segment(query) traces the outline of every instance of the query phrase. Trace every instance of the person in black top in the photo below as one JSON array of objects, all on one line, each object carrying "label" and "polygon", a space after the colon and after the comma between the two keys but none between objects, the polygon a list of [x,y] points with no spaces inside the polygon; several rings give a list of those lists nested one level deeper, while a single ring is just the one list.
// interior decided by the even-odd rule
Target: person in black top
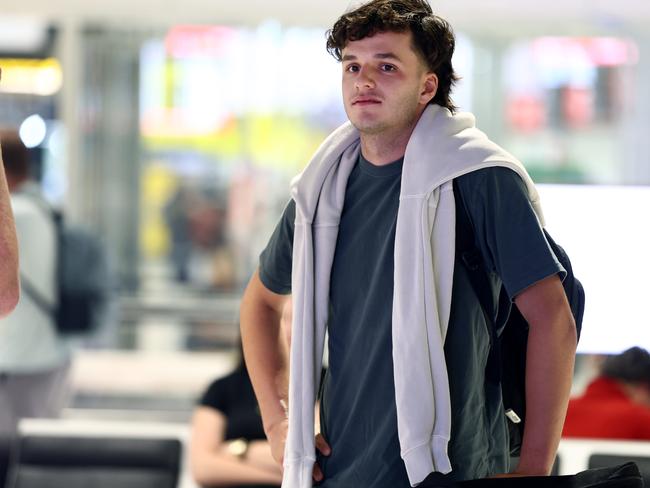
[{"label": "person in black top", "polygon": [[264,433],[260,412],[242,355],[237,369],[225,377],[217,379],[210,384],[200,399],[193,415],[190,445],[190,461],[192,474],[198,485],[206,487],[224,487],[245,486],[249,488],[276,487],[280,485],[282,476],[281,468],[272,458],[270,448]]}]

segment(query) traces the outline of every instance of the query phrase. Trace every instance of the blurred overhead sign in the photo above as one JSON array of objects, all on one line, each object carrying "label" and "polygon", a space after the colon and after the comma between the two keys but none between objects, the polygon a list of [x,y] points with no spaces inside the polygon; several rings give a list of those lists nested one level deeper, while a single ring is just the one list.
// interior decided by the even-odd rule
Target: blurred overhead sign
[{"label": "blurred overhead sign", "polygon": [[2,84],[0,84],[0,92],[38,95],[45,96],[50,96],[56,94],[60,89],[63,83],[62,70],[59,62],[55,58],[41,59],[0,59],[0,67],[2,67]]}]

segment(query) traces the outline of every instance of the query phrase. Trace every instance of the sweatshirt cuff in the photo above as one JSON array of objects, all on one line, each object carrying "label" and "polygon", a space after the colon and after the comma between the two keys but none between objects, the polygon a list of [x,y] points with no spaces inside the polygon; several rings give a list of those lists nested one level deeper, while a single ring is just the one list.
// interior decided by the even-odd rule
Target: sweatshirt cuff
[{"label": "sweatshirt cuff", "polygon": [[282,483],[281,488],[312,488],[313,467],[316,460],[308,458],[297,458],[289,461],[285,463]]},{"label": "sweatshirt cuff", "polygon": [[414,487],[420,483],[431,473],[435,471],[444,474],[451,472],[451,466],[447,451],[448,438],[434,435],[431,439],[429,443],[420,445],[410,450],[402,456],[406,469],[410,484]]}]

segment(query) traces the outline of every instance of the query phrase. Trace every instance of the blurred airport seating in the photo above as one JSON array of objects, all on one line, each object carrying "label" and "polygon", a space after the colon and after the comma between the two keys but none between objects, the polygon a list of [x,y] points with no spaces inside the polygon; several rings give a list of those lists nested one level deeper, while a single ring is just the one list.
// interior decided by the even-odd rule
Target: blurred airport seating
[{"label": "blurred airport seating", "polygon": [[[19,440],[10,457],[11,448],[5,443],[0,453],[0,468],[4,458],[9,465],[9,478],[5,488],[89,487],[133,488],[198,488],[189,474],[187,452],[190,429],[187,423],[77,419],[24,419],[19,426]],[[591,468],[619,465],[629,461],[636,461],[647,483],[650,464],[650,442],[567,439],[561,440],[554,472],[559,475],[572,474]]]},{"label": "blurred airport seating", "polygon": [[83,488],[196,488],[187,475],[185,447],[188,430],[186,426],[163,423],[88,421],[71,420],[25,419],[20,423],[15,453],[11,458],[6,488]]},{"label": "blurred airport seating", "polygon": [[4,487],[7,474],[9,468],[12,451],[13,442],[10,438],[2,436],[4,437],[0,437],[0,487]]},{"label": "blurred airport seating", "polygon": [[83,488],[91,486],[97,488],[176,488],[178,482],[181,444],[178,439],[147,439],[34,435],[19,438],[16,462],[12,464],[9,478],[14,488]]}]

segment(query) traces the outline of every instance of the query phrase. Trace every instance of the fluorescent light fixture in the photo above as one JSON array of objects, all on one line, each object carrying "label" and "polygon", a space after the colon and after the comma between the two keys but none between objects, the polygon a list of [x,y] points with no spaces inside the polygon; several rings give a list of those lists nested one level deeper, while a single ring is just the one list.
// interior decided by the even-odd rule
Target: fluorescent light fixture
[{"label": "fluorescent light fixture", "polygon": [[37,147],[44,142],[47,132],[46,123],[40,115],[35,114],[28,117],[24,120],[19,129],[19,135],[26,147],[31,148]]},{"label": "fluorescent light fixture", "polygon": [[548,230],[570,256],[575,274],[585,286],[586,305],[581,338],[578,347],[578,352],[615,354],[635,345],[650,349],[650,323],[647,308],[649,291],[650,261],[647,257],[647,252],[650,247],[650,220],[647,215],[650,208],[650,186],[548,185],[538,185]]},{"label": "fluorescent light fixture", "polygon": [[47,40],[47,34],[48,24],[44,21],[27,17],[15,16],[0,16],[0,51],[4,52],[21,53],[28,54],[42,49]]}]

